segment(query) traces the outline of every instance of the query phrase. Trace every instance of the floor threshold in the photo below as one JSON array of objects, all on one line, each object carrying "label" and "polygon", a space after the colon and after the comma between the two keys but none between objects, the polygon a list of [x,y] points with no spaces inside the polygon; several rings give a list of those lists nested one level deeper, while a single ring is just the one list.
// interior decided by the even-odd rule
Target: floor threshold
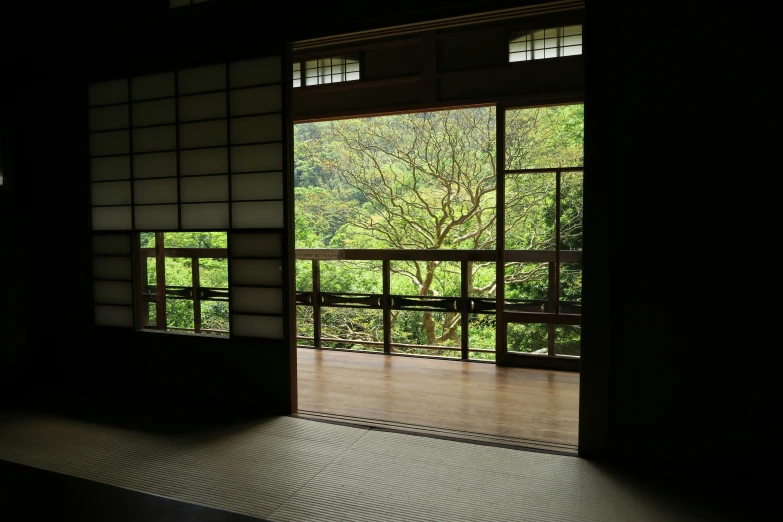
[{"label": "floor threshold", "polygon": [[578,448],[573,445],[479,433],[395,422],[319,412],[300,410],[290,416],[297,418],[367,429],[371,429],[420,436],[477,444],[569,456],[578,456]]}]

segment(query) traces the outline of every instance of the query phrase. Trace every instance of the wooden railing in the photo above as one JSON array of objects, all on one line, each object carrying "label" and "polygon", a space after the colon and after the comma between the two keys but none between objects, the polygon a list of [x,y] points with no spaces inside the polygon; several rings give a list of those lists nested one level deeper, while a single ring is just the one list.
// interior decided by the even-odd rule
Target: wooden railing
[{"label": "wooden railing", "polygon": [[[312,264],[312,291],[296,290],[296,304],[313,308],[313,336],[297,336],[298,341],[311,342],[313,348],[322,348],[324,343],[346,343],[376,347],[391,355],[394,349],[451,350],[459,352],[462,360],[469,360],[471,353],[495,353],[494,349],[471,348],[469,336],[469,314],[496,314],[497,304],[495,298],[471,296],[468,286],[471,264],[477,262],[498,262],[498,252],[491,250],[392,250],[370,249],[296,249],[296,260],[310,260]],[[582,251],[532,251],[507,251],[503,257],[504,262],[547,263],[549,272],[548,299],[504,299],[503,312],[513,314],[529,314],[530,321],[525,322],[548,324],[578,324],[582,303],[560,301],[556,275],[559,263],[581,263]],[[391,261],[446,261],[459,263],[461,276],[460,296],[393,295],[390,291]],[[430,312],[448,312],[460,314],[460,346],[439,346],[399,343],[392,342],[391,335],[392,314],[393,310],[408,310]],[[325,262],[351,261],[382,261],[382,293],[371,293],[325,292],[321,290],[321,264]],[[383,318],[383,341],[354,340],[322,336],[321,311],[323,307],[370,309],[382,310]],[[551,347],[546,355],[555,355]]]}]

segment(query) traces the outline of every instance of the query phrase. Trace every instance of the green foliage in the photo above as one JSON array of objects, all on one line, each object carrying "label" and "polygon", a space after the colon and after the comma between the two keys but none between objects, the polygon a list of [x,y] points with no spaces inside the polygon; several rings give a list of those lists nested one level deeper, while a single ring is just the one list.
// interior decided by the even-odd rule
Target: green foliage
[{"label": "green foliage", "polygon": [[[197,232],[164,232],[164,248],[227,248],[227,232]],[[199,258],[198,274],[200,288],[228,288],[228,260],[224,258]],[[166,298],[166,326],[174,331],[180,329],[193,330],[195,326],[194,303],[191,299]],[[164,257],[165,286],[193,288],[193,259],[189,257]],[[201,328],[209,330],[229,330],[228,302],[224,301],[215,301],[205,300],[200,302]],[[157,283],[157,271],[156,258],[148,258],[146,278],[147,284],[154,287]],[[142,248],[155,248],[155,233],[140,233],[140,241]],[[155,324],[155,308],[153,304],[149,312],[149,324]]]},{"label": "green foliage", "polygon": [[[295,239],[297,248],[434,249],[496,249],[496,116],[494,107],[475,108],[301,124],[295,126]],[[584,109],[582,104],[506,111],[506,169],[535,169],[583,166]],[[554,173],[515,173],[506,177],[506,248],[513,250],[555,250],[556,242],[557,177]],[[392,317],[394,342],[445,346],[443,351],[410,349],[410,353],[456,356],[461,334],[459,315],[445,312],[393,312]],[[459,264],[443,262],[392,262],[391,293],[424,296],[459,296],[461,286]],[[381,294],[380,262],[321,262],[322,291]],[[371,310],[322,308],[323,334],[345,339],[382,340],[382,317]],[[582,173],[565,173],[561,178],[561,248],[579,250],[582,244]],[[507,299],[548,299],[550,273],[547,263],[508,263],[504,270]],[[509,335],[510,350],[535,351],[547,346],[547,325],[516,325]],[[496,289],[494,263],[471,263],[468,271],[470,296],[492,298]],[[495,321],[493,315],[471,314],[468,328],[471,348],[495,349]],[[564,263],[560,275],[561,299],[581,303],[581,266]],[[578,330],[559,329],[556,344],[564,353],[578,351]],[[312,262],[297,261],[296,289],[312,290]],[[297,329],[300,335],[312,336],[312,308],[299,306]],[[495,354],[471,354],[472,358],[493,358]]]}]

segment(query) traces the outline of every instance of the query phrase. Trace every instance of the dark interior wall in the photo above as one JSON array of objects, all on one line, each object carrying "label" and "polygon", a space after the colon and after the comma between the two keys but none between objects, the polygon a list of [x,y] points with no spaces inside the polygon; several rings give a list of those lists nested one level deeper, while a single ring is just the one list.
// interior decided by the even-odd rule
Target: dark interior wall
[{"label": "dark interior wall", "polygon": [[[585,303],[583,339],[582,438],[586,456],[644,457],[657,462],[695,465],[718,455],[740,466],[760,455],[772,429],[760,412],[768,385],[756,372],[745,369],[743,355],[752,345],[750,322],[733,300],[746,291],[728,263],[736,232],[725,176],[744,153],[742,138],[725,130],[741,111],[739,92],[747,92],[739,75],[724,75],[727,61],[741,62],[738,51],[705,36],[717,33],[715,16],[697,6],[672,14],[639,2],[586,8],[586,169]],[[24,117],[14,123],[18,190],[3,202],[3,244],[14,260],[4,260],[3,381],[21,383],[16,392],[69,387],[75,379],[95,392],[97,375],[105,385],[125,390],[131,380],[180,397],[212,393],[201,381],[217,374],[208,353],[188,340],[174,356],[163,346],[152,348],[145,360],[101,358],[129,340],[97,336],[81,359],[73,356],[87,337],[89,286],[85,272],[88,236],[82,129],[84,77],[109,79],[130,66],[164,70],[178,60],[195,62],[263,46],[264,38],[291,40],[410,21],[417,18],[508,7],[510,2],[418,2],[396,2],[382,13],[371,3],[327,4],[322,11],[300,9],[284,23],[273,22],[274,30],[261,27],[264,16],[243,16],[224,24],[220,19],[151,19],[113,14],[102,28],[59,4],[30,30],[31,42],[38,36],[47,45],[14,45],[15,55],[3,57],[13,85],[12,105],[23,109]],[[264,365],[260,354],[248,347],[247,355],[231,354],[222,370],[230,371],[252,358]],[[99,2],[79,4],[82,13],[109,9]],[[232,394],[254,393],[260,389],[234,382]]]},{"label": "dark interior wall", "polygon": [[775,474],[774,468],[758,464],[776,458],[768,449],[773,440],[772,419],[762,412],[772,384],[760,374],[765,363],[753,356],[757,340],[751,332],[750,307],[728,305],[748,292],[751,263],[735,250],[749,215],[737,173],[749,171],[751,151],[758,151],[757,134],[731,131],[746,127],[746,101],[760,93],[751,94],[740,49],[709,37],[722,32],[727,15],[696,3],[678,6],[676,13],[641,3],[589,5],[586,10],[586,144],[583,368],[581,414],[596,422],[596,432],[606,434],[598,448],[600,454],[641,459],[682,471],[708,469],[729,480],[740,468],[746,477]]}]

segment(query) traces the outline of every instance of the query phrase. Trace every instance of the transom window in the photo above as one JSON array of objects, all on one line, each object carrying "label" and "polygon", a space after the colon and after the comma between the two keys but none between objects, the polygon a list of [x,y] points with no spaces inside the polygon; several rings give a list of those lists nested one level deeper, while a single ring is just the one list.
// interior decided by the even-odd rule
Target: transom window
[{"label": "transom window", "polygon": [[539,59],[552,58],[582,54],[582,25],[576,25],[537,30],[516,34],[509,42],[509,62],[515,62]]},{"label": "transom window", "polygon": [[293,62],[293,87],[302,87],[304,78],[304,86],[311,86],[358,80],[360,79],[360,64],[358,55],[352,56],[331,57]]},{"label": "transom window", "polygon": [[138,247],[139,278],[137,287],[140,294],[138,316],[140,329],[173,332],[229,336],[229,303],[227,237],[226,232],[140,232]]}]

